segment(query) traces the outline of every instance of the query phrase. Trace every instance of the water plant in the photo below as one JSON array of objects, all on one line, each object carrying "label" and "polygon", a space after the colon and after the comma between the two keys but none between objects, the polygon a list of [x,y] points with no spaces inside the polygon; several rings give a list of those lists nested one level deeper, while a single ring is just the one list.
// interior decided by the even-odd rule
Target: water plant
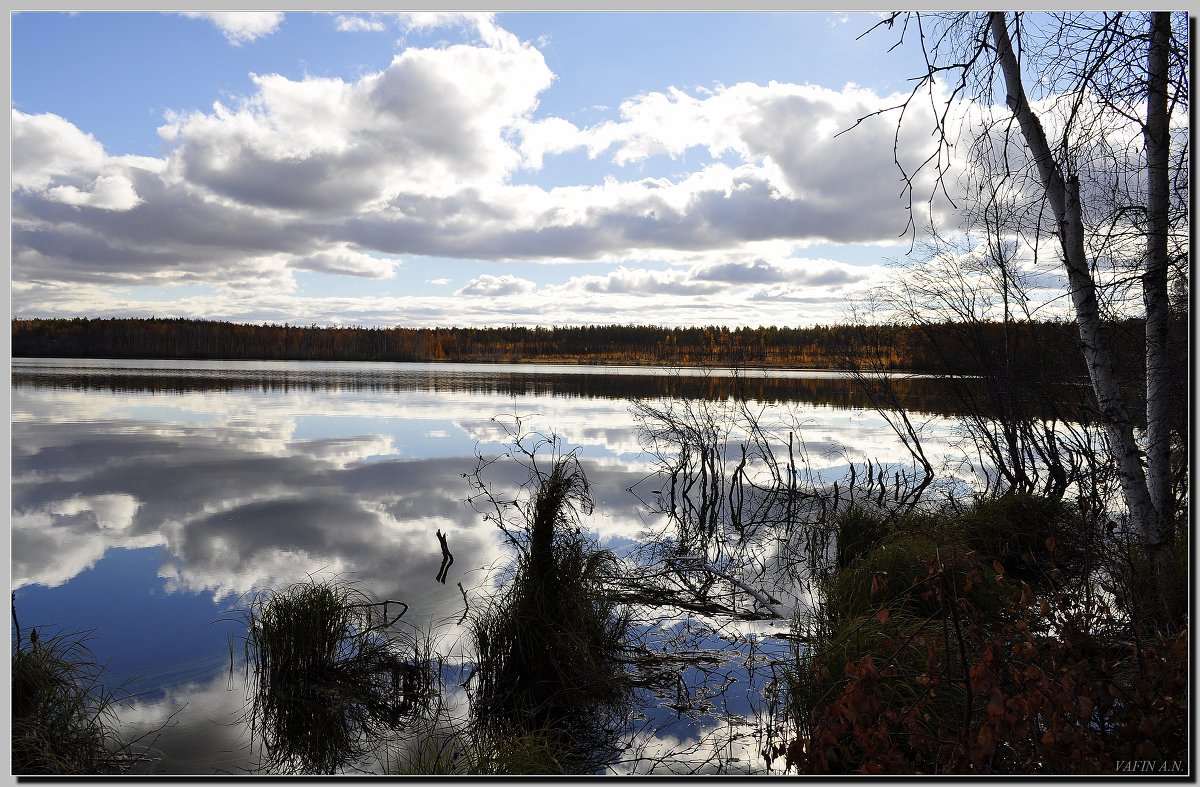
[{"label": "water plant", "polygon": [[131,762],[130,747],[120,736],[116,711],[121,699],[118,693],[105,687],[102,679],[104,670],[86,644],[86,635],[63,634],[39,637],[36,629],[31,629],[28,641],[24,639],[14,611],[15,639],[11,659],[12,773],[22,775],[108,775],[122,773]]},{"label": "water plant", "polygon": [[558,539],[553,557],[556,582],[551,587],[534,583],[530,563],[519,566],[511,584],[470,624],[476,653],[475,708],[483,723],[501,735],[545,739],[573,749],[578,742],[600,737],[606,721],[617,717],[630,688],[622,660],[630,619],[604,589],[606,573],[612,569],[612,555],[591,549],[578,536]]},{"label": "water plant", "polygon": [[538,447],[558,445],[552,438],[541,438],[532,446],[516,440],[531,470],[525,501],[515,507],[520,513],[520,526],[504,531],[518,541],[518,556],[509,581],[468,623],[476,657],[473,685],[473,711],[484,740],[524,741],[526,745],[500,749],[513,755],[499,758],[511,772],[538,772],[553,765],[553,772],[584,772],[597,766],[620,723],[621,712],[629,703],[631,684],[623,662],[630,626],[629,612],[617,600],[611,588],[619,566],[614,554],[598,548],[582,531],[578,516],[591,511],[593,504],[585,475],[575,454],[555,454],[547,469],[535,461]]},{"label": "water plant", "polygon": [[[420,710],[434,692],[432,660],[417,653],[413,641],[397,632],[395,624],[408,608],[401,602],[375,601],[346,581],[310,579],[280,590],[268,589],[257,594],[243,612],[248,627],[245,642],[246,669],[252,673],[252,691],[247,715],[252,731],[262,739],[265,768],[272,771],[331,774],[368,753],[373,743]],[[402,607],[393,617],[388,614],[393,604]]]}]

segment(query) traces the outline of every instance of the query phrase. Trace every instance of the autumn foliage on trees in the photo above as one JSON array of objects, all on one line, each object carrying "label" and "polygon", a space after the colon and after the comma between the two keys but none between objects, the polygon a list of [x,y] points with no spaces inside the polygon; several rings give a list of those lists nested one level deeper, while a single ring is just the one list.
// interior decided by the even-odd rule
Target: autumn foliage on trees
[{"label": "autumn foliage on trees", "polygon": [[[13,357],[306,360],[616,363],[682,365],[757,366],[803,368],[844,368],[848,362],[867,355],[881,368],[947,374],[969,374],[978,371],[978,360],[961,336],[961,326],[901,325],[876,326],[838,325],[803,327],[663,327],[646,325],[549,327],[431,328],[385,328],[258,325],[189,319],[131,318],[95,319],[34,319],[15,319],[12,324]],[[1084,374],[1072,325],[1056,322],[1027,322],[1016,326],[976,325],[974,330],[1016,344],[1032,373],[1051,374],[1057,379]],[[1134,346],[1140,341],[1138,322],[1113,324],[1114,334]]]}]

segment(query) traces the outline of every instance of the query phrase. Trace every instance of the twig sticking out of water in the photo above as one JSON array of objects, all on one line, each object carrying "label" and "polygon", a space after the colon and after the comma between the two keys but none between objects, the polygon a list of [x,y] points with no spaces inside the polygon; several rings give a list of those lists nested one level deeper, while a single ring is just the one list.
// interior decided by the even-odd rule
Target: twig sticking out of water
[{"label": "twig sticking out of water", "polygon": [[443,584],[447,583],[446,582],[448,571],[454,560],[453,556],[448,547],[446,536],[439,529],[436,533],[442,553],[442,563],[435,580]]}]

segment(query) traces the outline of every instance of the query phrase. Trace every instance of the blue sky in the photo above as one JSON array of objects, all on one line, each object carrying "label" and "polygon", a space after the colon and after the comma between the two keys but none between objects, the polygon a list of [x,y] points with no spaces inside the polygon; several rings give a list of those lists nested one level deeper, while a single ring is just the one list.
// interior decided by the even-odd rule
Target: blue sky
[{"label": "blue sky", "polygon": [[[855,40],[879,19],[870,14],[778,13],[201,14],[20,13],[12,17],[13,305],[14,316],[183,316],[256,322],[382,325],[448,325],[613,323],[795,325],[840,321],[886,274],[884,262],[908,251],[906,204],[892,154],[895,123],[883,117],[836,137],[859,118],[892,102],[920,67],[914,47],[887,51],[894,39],[885,32]],[[918,156],[929,132],[917,119],[903,129],[909,155]]]}]

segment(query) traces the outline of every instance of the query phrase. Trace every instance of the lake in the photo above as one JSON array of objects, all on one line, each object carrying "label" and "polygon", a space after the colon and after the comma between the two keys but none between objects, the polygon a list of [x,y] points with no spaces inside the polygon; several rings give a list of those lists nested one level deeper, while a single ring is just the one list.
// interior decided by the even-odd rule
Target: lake
[{"label": "lake", "polygon": [[[570,366],[280,362],[198,362],[13,359],[11,581],[20,625],[48,634],[88,632],[88,646],[106,668],[106,681],[136,695],[119,715],[130,732],[153,730],[139,772],[156,774],[242,774],[257,769],[256,743],[241,720],[246,694],[238,609],[257,590],[325,576],[347,577],[373,596],[407,603],[404,623],[433,641],[447,669],[469,674],[470,655],[463,639],[464,604],[481,605],[514,558],[497,528],[465,502],[479,455],[492,458],[512,445],[507,426],[558,437],[563,451],[576,450],[596,503],[585,524],[602,547],[624,555],[664,527],[664,513],[646,501],[659,466],[644,440],[631,401],[725,403],[740,395],[766,419],[785,411],[796,428],[808,471],[831,481],[844,476],[852,462],[905,466],[911,462],[885,420],[869,408],[851,378],[831,372],[745,372]],[[787,620],[713,622],[677,610],[659,609],[646,639],[666,648],[716,652],[721,669],[704,660],[681,671],[673,697],[659,687],[646,698],[608,769],[614,772],[762,772],[761,745],[773,663],[786,656]],[[957,440],[934,381],[910,381],[900,390],[926,423],[928,452],[940,456]],[[454,559],[445,584],[435,581],[443,558],[436,532],[445,534]],[[467,700],[453,680],[448,712],[464,714]],[[497,482],[514,488],[521,479],[499,468]],[[775,588],[789,611],[802,602]]]}]

